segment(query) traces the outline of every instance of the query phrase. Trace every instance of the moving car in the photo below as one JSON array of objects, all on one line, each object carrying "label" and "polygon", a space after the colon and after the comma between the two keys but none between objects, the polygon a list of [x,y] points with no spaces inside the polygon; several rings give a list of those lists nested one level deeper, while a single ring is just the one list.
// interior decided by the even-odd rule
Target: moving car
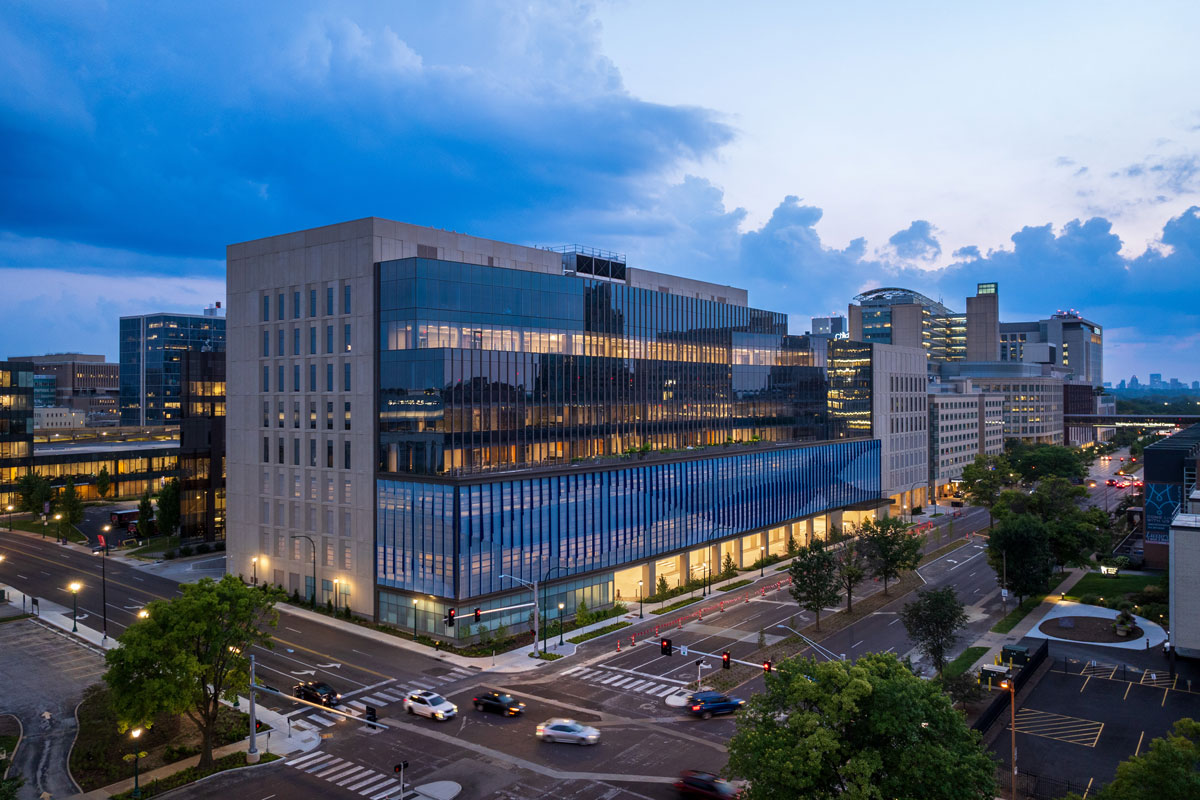
[{"label": "moving car", "polygon": [[524,713],[525,704],[516,700],[511,694],[490,690],[484,692],[473,698],[474,707],[476,711],[499,713],[506,716],[514,716]]},{"label": "moving car", "polygon": [[681,797],[736,798],[741,795],[741,791],[728,782],[709,772],[686,770],[681,773],[679,780],[674,783],[674,787]]},{"label": "moving car", "polygon": [[1109,486],[1115,486],[1117,485],[1117,481],[1111,478],[1106,480],[1106,485]]},{"label": "moving car", "polygon": [[455,716],[457,712],[457,706],[434,692],[422,690],[412,692],[405,697],[403,705],[408,713],[443,721],[447,720]]},{"label": "moving car", "polygon": [[561,742],[582,745],[593,745],[598,743],[601,731],[582,724],[574,720],[563,718],[552,718],[543,723],[538,724],[535,730],[535,735],[544,742]]},{"label": "moving car", "polygon": [[712,691],[693,693],[689,698],[686,708],[689,713],[707,719],[716,714],[722,714],[733,713],[745,704],[744,700],[735,697],[731,697]]},{"label": "moving car", "polygon": [[315,681],[305,681],[293,686],[293,697],[331,707],[337,707],[340,703],[340,694],[326,683]]}]

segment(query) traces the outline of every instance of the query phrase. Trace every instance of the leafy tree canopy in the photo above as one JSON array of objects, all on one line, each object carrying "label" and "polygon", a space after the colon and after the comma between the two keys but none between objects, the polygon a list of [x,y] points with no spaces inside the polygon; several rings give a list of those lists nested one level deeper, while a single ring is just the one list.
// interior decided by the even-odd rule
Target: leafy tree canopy
[{"label": "leafy tree canopy", "polygon": [[249,650],[253,645],[272,646],[267,628],[276,626],[277,614],[272,607],[281,595],[266,587],[249,587],[230,574],[218,581],[206,578],[195,584],[182,584],[182,594],[167,600],[151,602],[148,607],[149,615],[129,626],[120,637],[121,646],[106,652],[107,671],[104,677],[111,690],[113,706],[124,727],[147,726],[160,712],[188,715],[202,733],[200,767],[212,764],[212,746],[221,698],[231,700],[249,686]]},{"label": "leafy tree canopy", "polygon": [[917,593],[917,599],[905,605],[899,615],[910,638],[932,663],[937,673],[941,674],[949,652],[958,640],[959,632],[968,622],[963,605],[952,586],[937,590],[921,591]]},{"label": "leafy tree canopy", "polygon": [[815,538],[810,545],[799,549],[788,571],[792,582],[789,587],[789,591],[800,607],[815,614],[817,629],[820,630],[820,616],[823,609],[836,603],[839,598],[839,578],[835,557],[822,540]]},{"label": "leafy tree canopy", "polygon": [[[1190,718],[1177,720],[1169,736],[1153,739],[1146,753],[1129,758],[1118,766],[1115,779],[1100,792],[1091,796],[1098,800],[1192,800],[1200,796],[1200,723]],[[1072,795],[1072,800],[1079,800],[1078,796]]]},{"label": "leafy tree canopy", "polygon": [[751,781],[744,800],[981,800],[995,798],[994,764],[975,733],[937,685],[914,676],[893,654],[871,653],[853,663],[788,660],[767,676],[764,693],[754,694],[737,718],[737,731],[729,745],[728,773]]},{"label": "leafy tree canopy", "polygon": [[1009,514],[1002,518],[991,533],[988,546],[988,560],[998,576],[1007,576],[1007,588],[1021,599],[1045,591],[1048,585],[1052,567],[1052,557],[1049,532],[1044,522],[1029,514]]},{"label": "leafy tree canopy", "polygon": [[859,533],[868,562],[874,575],[884,582],[884,594],[888,594],[888,582],[899,578],[904,571],[915,569],[920,562],[925,536],[910,534],[908,525],[899,517],[886,517],[879,520],[865,520],[859,527]]}]

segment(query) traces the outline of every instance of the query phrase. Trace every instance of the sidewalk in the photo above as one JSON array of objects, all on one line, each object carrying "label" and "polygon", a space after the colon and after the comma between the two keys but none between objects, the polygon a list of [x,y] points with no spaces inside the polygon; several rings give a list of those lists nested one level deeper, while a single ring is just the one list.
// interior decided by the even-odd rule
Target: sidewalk
[{"label": "sidewalk", "polygon": [[1091,570],[1080,568],[1071,568],[1068,575],[1050,595],[1037,607],[1032,610],[1008,633],[997,633],[989,631],[974,642],[971,646],[985,646],[990,649],[973,664],[968,666],[967,671],[971,671],[977,665],[983,663],[992,663],[1000,653],[1003,646],[1017,642],[1026,636],[1051,612],[1060,601],[1062,595],[1068,591]]}]

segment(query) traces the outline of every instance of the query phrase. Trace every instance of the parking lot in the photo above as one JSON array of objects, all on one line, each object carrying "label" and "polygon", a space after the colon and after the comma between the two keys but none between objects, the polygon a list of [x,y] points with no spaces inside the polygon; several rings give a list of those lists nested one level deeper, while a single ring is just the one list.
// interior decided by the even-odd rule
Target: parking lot
[{"label": "parking lot", "polygon": [[[1094,660],[1069,662],[1059,659],[1052,670],[1044,674],[1030,694],[1019,701],[1016,711],[1017,772],[1070,782],[1077,787],[1093,786],[1092,790],[1113,780],[1118,763],[1135,754],[1144,753],[1153,739],[1165,735],[1177,719],[1184,717],[1200,718],[1200,692],[1188,691],[1188,683],[1153,668],[1140,669]],[[1010,764],[1010,724],[1006,722],[1003,735],[997,736],[991,748],[1003,764]]]}]

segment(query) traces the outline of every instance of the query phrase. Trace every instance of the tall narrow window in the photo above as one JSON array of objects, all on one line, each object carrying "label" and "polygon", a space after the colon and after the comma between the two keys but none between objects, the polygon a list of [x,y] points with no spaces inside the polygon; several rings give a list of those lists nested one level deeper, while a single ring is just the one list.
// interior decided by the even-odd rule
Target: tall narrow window
[{"label": "tall narrow window", "polygon": [[262,299],[262,321],[266,322],[270,320],[269,310],[270,308],[270,300],[269,295],[264,295]]},{"label": "tall narrow window", "polygon": [[334,313],[334,287],[327,287],[326,292],[326,315],[331,317]]},{"label": "tall narrow window", "polygon": [[344,324],[344,350],[348,352],[351,351],[351,324]]},{"label": "tall narrow window", "polygon": [[277,437],[277,455],[278,463],[282,465],[285,463],[285,441],[283,437]]},{"label": "tall narrow window", "polygon": [[269,463],[270,457],[270,436],[263,436],[263,455],[262,459],[263,463]]},{"label": "tall narrow window", "polygon": [[300,466],[300,442],[299,438],[293,438],[293,466]]},{"label": "tall narrow window", "polygon": [[317,371],[316,364],[309,364],[309,391],[314,393],[317,389]]},{"label": "tall narrow window", "polygon": [[270,391],[270,366],[263,366],[262,383],[261,391],[266,392]]},{"label": "tall narrow window", "polygon": [[301,426],[301,418],[300,401],[293,401],[293,428],[298,430]]},{"label": "tall narrow window", "polygon": [[334,392],[334,366],[331,362],[326,364],[326,378],[327,392]]},{"label": "tall narrow window", "polygon": [[326,456],[327,468],[334,468],[334,443],[332,439],[326,439]]},{"label": "tall narrow window", "polygon": [[313,317],[317,316],[317,296],[316,289],[310,289],[309,294],[309,316]]},{"label": "tall narrow window", "polygon": [[293,365],[293,391],[298,392],[301,390],[300,365]]},{"label": "tall narrow window", "polygon": [[262,357],[269,357],[270,353],[270,334],[269,330],[264,330],[262,338]]},{"label": "tall narrow window", "polygon": [[309,429],[314,431],[317,427],[317,413],[315,401],[309,401]]},{"label": "tall narrow window", "polygon": [[270,401],[264,399],[263,404],[263,418],[262,427],[270,427]]},{"label": "tall narrow window", "polygon": [[351,288],[348,284],[344,286],[344,314],[351,314]]},{"label": "tall narrow window", "polygon": [[326,406],[326,430],[333,430],[333,401],[327,401]]},{"label": "tall narrow window", "polygon": [[282,364],[277,367],[277,391],[281,392],[285,391],[285,368]]},{"label": "tall narrow window", "polygon": [[348,362],[344,364],[344,391],[351,391],[351,364]]},{"label": "tall narrow window", "polygon": [[313,355],[317,354],[317,328],[314,326],[310,326],[309,345],[309,354]]},{"label": "tall narrow window", "polygon": [[295,291],[293,294],[293,319],[299,319],[301,315],[301,296],[299,291]]},{"label": "tall narrow window", "polygon": [[344,430],[351,430],[351,402],[344,402]]},{"label": "tall narrow window", "polygon": [[325,345],[325,352],[329,354],[333,353],[334,341],[333,331],[334,329],[332,325],[327,325],[325,331],[326,344]]},{"label": "tall narrow window", "polygon": [[277,299],[277,320],[283,320],[285,316],[285,294],[279,293]]},{"label": "tall narrow window", "polygon": [[301,354],[300,335],[300,328],[292,328],[293,336],[293,355],[297,356]]},{"label": "tall narrow window", "polygon": [[347,439],[344,443],[344,469],[349,470],[351,467],[351,442]]},{"label": "tall narrow window", "polygon": [[309,455],[310,467],[317,467],[317,443],[315,438],[310,438],[309,443],[310,444],[309,451]]}]

